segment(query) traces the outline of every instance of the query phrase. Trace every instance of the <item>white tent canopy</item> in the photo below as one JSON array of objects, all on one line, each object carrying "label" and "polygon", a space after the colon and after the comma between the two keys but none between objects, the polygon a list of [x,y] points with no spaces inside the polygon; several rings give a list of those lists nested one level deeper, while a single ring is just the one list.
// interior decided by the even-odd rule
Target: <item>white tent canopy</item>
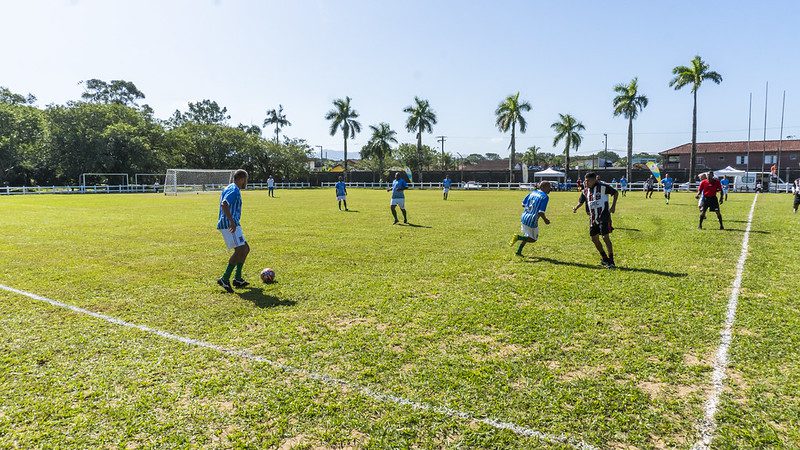
[{"label": "white tent canopy", "polygon": [[539,178],[566,178],[566,174],[562,172],[557,171],[551,168],[547,168],[547,169],[540,171],[534,173],[534,179]]},{"label": "white tent canopy", "polygon": [[732,177],[745,175],[745,171],[735,169],[730,166],[720,170],[714,171],[714,175],[718,177],[723,176],[728,176]]}]

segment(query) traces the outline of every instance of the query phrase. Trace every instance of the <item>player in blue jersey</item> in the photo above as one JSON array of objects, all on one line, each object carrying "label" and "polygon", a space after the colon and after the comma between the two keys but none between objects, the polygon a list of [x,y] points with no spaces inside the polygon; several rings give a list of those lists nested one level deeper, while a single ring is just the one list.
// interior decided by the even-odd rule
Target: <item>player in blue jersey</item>
[{"label": "player in blue jersey", "polygon": [[620,190],[622,194],[622,196],[626,196],[626,193],[628,189],[628,181],[626,177],[622,176],[619,183],[620,183]]},{"label": "player in blue jersey", "polygon": [[539,189],[533,191],[526,196],[522,202],[523,210],[521,217],[521,234],[512,236],[511,246],[519,241],[519,246],[516,252],[516,256],[522,256],[522,251],[527,242],[537,242],[539,233],[538,224],[538,219],[541,217],[545,224],[550,224],[550,220],[546,217],[545,213],[549,199],[548,195],[551,190],[551,185],[549,181],[543,181],[539,183]]},{"label": "player in blue jersey", "polygon": [[235,267],[236,271],[233,286],[242,288],[250,284],[242,279],[242,269],[250,249],[245,239],[241,225],[242,203],[241,190],[245,189],[248,181],[248,174],[244,169],[238,169],[233,176],[233,183],[229,184],[221,193],[217,228],[221,233],[228,249],[234,251],[229,260],[227,267],[222,277],[217,280],[218,284],[230,293],[234,293],[230,280],[231,275]]},{"label": "player in blue jersey", "polygon": [[668,205],[670,201],[671,193],[673,189],[674,184],[674,180],[670,176],[669,174],[666,174],[665,178],[662,179],[662,183],[664,191],[664,195],[666,200],[666,204]]},{"label": "player in blue jersey", "polygon": [[396,210],[396,207],[399,206],[403,215],[404,219],[403,223],[407,224],[407,213],[405,207],[405,201],[404,190],[408,189],[408,185],[404,178],[401,177],[400,172],[397,172],[391,188],[387,189],[387,192],[392,191],[392,196],[390,206],[391,212],[394,218],[394,224],[398,224],[398,218]]},{"label": "player in blue jersey", "polygon": [[722,194],[724,201],[728,201],[728,193],[730,185],[730,181],[727,177],[723,177],[720,181],[722,188]]},{"label": "player in blue jersey", "polygon": [[345,211],[349,211],[347,207],[346,198],[347,192],[346,185],[341,176],[339,176],[338,181],[335,186],[336,195],[338,203],[338,207],[341,212],[342,208],[342,204],[344,204]]},{"label": "player in blue jersey", "polygon": [[443,181],[443,199],[446,200],[448,199],[449,190],[450,190],[452,182],[448,175],[446,175],[444,180]]}]

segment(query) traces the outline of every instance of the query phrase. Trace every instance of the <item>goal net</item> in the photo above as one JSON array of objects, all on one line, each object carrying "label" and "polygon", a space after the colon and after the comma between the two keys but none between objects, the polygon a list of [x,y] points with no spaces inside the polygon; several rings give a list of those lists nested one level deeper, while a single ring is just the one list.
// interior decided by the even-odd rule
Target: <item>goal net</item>
[{"label": "goal net", "polygon": [[189,169],[168,169],[165,177],[164,186],[164,191],[165,195],[176,195],[180,193],[188,193],[204,191],[217,191],[223,188],[232,182],[234,170],[211,170]]}]

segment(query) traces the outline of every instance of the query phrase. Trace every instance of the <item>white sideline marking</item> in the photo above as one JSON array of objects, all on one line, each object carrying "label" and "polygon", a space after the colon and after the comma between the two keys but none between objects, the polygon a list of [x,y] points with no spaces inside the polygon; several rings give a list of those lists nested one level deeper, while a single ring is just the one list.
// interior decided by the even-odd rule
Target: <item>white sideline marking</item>
[{"label": "white sideline marking", "polygon": [[709,448],[716,428],[715,414],[717,410],[721,393],[723,389],[728,363],[728,352],[732,339],[732,328],[734,323],[745,263],[748,255],[749,237],[758,194],[756,194],[752,202],[742,243],[742,248],[736,268],[736,274],[732,285],[732,289],[728,303],[726,319],[721,334],[721,342],[714,361],[712,379],[713,389],[705,404],[705,416],[700,425],[700,439],[693,445],[692,450],[704,450]]},{"label": "white sideline marking", "polygon": [[471,413],[440,406],[418,402],[389,394],[385,394],[351,382],[279,363],[243,350],[223,347],[207,342],[178,335],[129,322],[116,318],[0,284],[0,289],[47,303],[54,306],[67,309],[118,325],[135,329],[189,345],[213,350],[230,355],[267,364],[280,370],[331,385],[343,387],[360,392],[361,394],[381,402],[390,403],[411,407],[413,409],[437,413],[445,416],[458,418],[487,425],[496,429],[513,431],[517,435],[536,438],[545,442],[569,445],[579,449],[588,450],[596,450],[596,447],[565,435],[555,435],[535,430],[512,423],[489,418],[480,418]]}]

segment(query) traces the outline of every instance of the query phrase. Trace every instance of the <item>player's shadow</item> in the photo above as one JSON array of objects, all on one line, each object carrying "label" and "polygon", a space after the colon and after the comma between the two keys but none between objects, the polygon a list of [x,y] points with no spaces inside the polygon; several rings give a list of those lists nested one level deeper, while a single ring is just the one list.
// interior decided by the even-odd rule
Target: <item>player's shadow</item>
[{"label": "player's shadow", "polygon": [[[725,231],[734,232],[742,232],[742,233],[746,231],[745,229],[733,228],[725,228]],[[752,230],[751,228],[750,232],[752,233],[763,234],[771,234],[771,232],[762,230]]]},{"label": "player's shadow", "polygon": [[412,223],[408,222],[410,223],[405,223],[401,225],[415,228],[421,228],[430,229],[433,227],[417,224]]},{"label": "player's shadow", "polygon": [[747,221],[743,220],[733,220],[725,219],[724,221],[727,223],[747,223]]},{"label": "player's shadow", "polygon": [[269,308],[281,306],[294,306],[297,302],[293,300],[281,299],[272,295],[270,295],[264,292],[264,288],[258,287],[253,287],[237,293],[238,296],[243,299],[251,302],[256,306],[260,308]]},{"label": "player's shadow", "polygon": [[632,228],[628,228],[614,227],[614,230],[630,231],[637,232],[641,232],[641,230],[640,229]]},{"label": "player's shadow", "polygon": [[[589,269],[602,270],[610,270],[602,266],[576,262],[570,261],[565,261],[557,260],[552,258],[535,256],[528,259],[527,261],[532,263],[543,262],[547,262],[556,265],[564,265]],[[679,277],[686,277],[688,273],[671,272],[645,268],[625,267],[618,267],[614,270],[625,272],[632,272],[643,273],[676,278]]]},{"label": "player's shadow", "polygon": [[345,210],[344,212],[353,213],[357,213],[360,211],[356,210],[352,210],[348,209],[349,210]]}]

